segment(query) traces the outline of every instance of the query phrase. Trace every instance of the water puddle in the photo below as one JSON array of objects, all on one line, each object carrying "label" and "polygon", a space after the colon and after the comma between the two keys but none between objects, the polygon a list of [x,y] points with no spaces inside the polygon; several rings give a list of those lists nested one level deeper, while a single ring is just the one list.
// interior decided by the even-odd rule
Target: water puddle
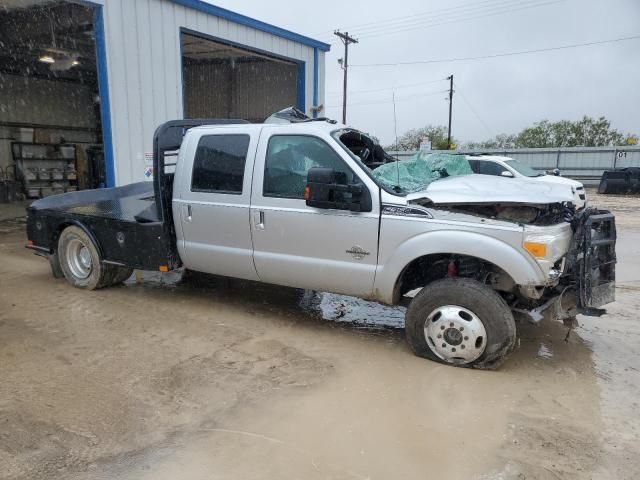
[{"label": "water puddle", "polygon": [[543,342],[542,342],[539,347],[536,357],[539,358],[547,360],[553,358],[553,352],[551,346]]},{"label": "water puddle", "polygon": [[[135,288],[166,289],[175,293],[186,293],[202,291],[203,295],[214,295],[231,301],[240,300],[244,303],[253,303],[277,308],[301,310],[314,317],[342,324],[365,328],[384,328],[399,329],[404,328],[405,307],[397,306],[385,306],[378,303],[343,295],[282,287],[254,282],[195,273],[192,278],[185,278],[182,269],[165,273],[149,271],[137,271],[125,282],[125,286]],[[251,292],[250,296],[246,294],[247,290]]]},{"label": "water puddle", "polygon": [[343,323],[347,323],[365,327],[404,328],[404,319],[406,308],[402,307],[391,307],[353,297],[328,293],[323,293],[308,291],[304,293],[316,298],[316,302],[308,302],[304,298],[299,304],[305,310],[318,312],[323,319]]}]

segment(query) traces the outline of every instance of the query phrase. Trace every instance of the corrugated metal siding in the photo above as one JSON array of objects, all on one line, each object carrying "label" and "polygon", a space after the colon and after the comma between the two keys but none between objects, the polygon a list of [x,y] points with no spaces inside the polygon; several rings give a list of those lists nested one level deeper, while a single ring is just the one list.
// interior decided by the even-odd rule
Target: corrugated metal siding
[{"label": "corrugated metal siding", "polygon": [[0,121],[5,122],[30,123],[82,128],[96,128],[95,113],[93,107],[93,89],[81,84],[4,74],[0,78]]},{"label": "corrugated metal siding", "polygon": [[281,63],[257,62],[239,63],[233,68],[227,64],[188,63],[184,71],[185,99],[185,117],[196,118],[218,117],[225,118],[240,118],[258,122],[264,120],[264,112],[270,113],[296,104],[296,92],[297,64],[285,65]]},{"label": "corrugated metal siding", "polygon": [[[144,179],[144,152],[152,152],[152,138],[155,128],[164,121],[183,117],[182,90],[182,68],[180,52],[180,28],[184,28],[299,61],[305,62],[305,105],[309,116],[313,102],[313,48],[299,43],[175,4],[168,0],[102,0],[94,3],[105,3],[104,11],[114,154],[117,184],[124,184]],[[319,103],[324,101],[323,75],[319,82]],[[324,53],[320,51],[319,57],[323,63]]]},{"label": "corrugated metal siding", "polygon": [[[229,81],[229,69],[225,68],[213,68],[216,66],[204,64],[192,64],[185,69],[184,82],[185,88],[191,91],[191,94],[185,95],[185,116],[190,117],[217,116],[226,117],[231,117],[233,107],[230,103],[231,91],[231,84]],[[216,85],[216,87],[207,89],[207,85]],[[211,112],[207,115],[201,112]]]}]

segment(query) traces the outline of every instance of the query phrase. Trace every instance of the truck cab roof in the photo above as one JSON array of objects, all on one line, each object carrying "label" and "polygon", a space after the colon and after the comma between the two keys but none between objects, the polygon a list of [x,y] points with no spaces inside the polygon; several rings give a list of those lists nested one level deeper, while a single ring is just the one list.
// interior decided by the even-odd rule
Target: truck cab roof
[{"label": "truck cab roof", "polygon": [[330,133],[334,131],[347,128],[345,124],[324,120],[317,121],[290,123],[271,123],[249,124],[245,123],[215,124],[208,124],[192,128],[191,130],[198,131],[206,130],[233,129],[239,128],[255,130],[261,130],[265,128],[277,130],[280,129],[289,131],[310,132],[317,132]]}]

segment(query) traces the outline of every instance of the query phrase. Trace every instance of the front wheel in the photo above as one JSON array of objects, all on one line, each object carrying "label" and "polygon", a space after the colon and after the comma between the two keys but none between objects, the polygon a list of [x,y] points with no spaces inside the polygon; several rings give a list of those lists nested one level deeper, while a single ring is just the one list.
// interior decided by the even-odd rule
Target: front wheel
[{"label": "front wheel", "polygon": [[488,369],[497,368],[512,351],[516,343],[516,331],[515,322],[511,311],[503,299],[491,288],[475,280],[463,278],[447,278],[433,282],[422,289],[412,301],[407,310],[405,328],[407,340],[415,354],[438,362],[460,366]]}]

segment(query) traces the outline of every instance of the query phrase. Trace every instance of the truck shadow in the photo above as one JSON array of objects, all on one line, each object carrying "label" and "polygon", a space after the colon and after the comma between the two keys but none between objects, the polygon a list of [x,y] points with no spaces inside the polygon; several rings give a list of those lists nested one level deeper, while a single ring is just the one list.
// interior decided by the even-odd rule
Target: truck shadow
[{"label": "truck shadow", "polygon": [[[318,326],[320,322],[330,328],[339,328],[359,335],[370,336],[383,336],[408,349],[403,343],[405,306],[388,306],[354,297],[329,293],[285,287],[232,278],[178,270],[167,273],[138,271],[124,283],[127,288],[157,289],[192,298],[205,298],[209,301],[240,307],[252,313],[264,312],[278,315],[297,323]],[[577,357],[583,362],[591,352],[588,344],[579,337],[580,328],[571,332],[567,338],[568,329],[560,322],[544,321],[538,324],[518,322],[518,346],[505,366],[510,369],[521,363],[535,359],[542,369],[546,365],[550,367],[566,362],[573,363]]]}]

